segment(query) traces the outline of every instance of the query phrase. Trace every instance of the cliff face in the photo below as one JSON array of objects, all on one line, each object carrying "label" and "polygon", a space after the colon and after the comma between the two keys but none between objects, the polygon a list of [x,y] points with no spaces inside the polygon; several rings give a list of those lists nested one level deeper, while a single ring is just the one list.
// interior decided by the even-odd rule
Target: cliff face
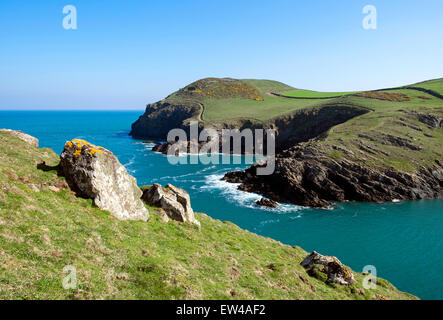
[{"label": "cliff face", "polygon": [[395,199],[402,200],[411,200],[443,197],[443,166],[438,160],[430,167],[423,167],[414,173],[403,172],[392,168],[370,168],[358,162],[345,159],[338,160],[331,157],[318,146],[314,141],[300,144],[278,155],[276,161],[276,171],[270,176],[260,176],[256,174],[257,164],[253,165],[245,171],[230,172],[225,175],[224,180],[235,183],[241,183],[239,189],[264,195],[279,202],[289,202],[303,206],[318,207],[328,207],[334,202],[342,202],[348,200],[371,202],[391,201]]},{"label": "cliff face", "polygon": [[176,128],[186,128],[186,122],[189,122],[193,118],[197,118],[201,111],[201,106],[196,103],[185,102],[179,103],[172,103],[165,101],[161,101],[156,103],[148,105],[145,112],[136,122],[132,124],[132,128],[130,135],[136,138],[142,138],[165,139],[169,131]]},{"label": "cliff face", "polygon": [[[305,142],[313,138],[326,134],[329,129],[338,124],[340,124],[360,115],[371,111],[368,109],[355,106],[342,104],[332,104],[316,108],[312,108],[301,110],[263,122],[254,122],[249,120],[239,119],[235,121],[214,123],[204,126],[204,123],[199,123],[199,130],[206,128],[211,128],[217,130],[221,138],[223,129],[238,129],[241,131],[245,129],[251,129],[253,134],[255,129],[274,129],[276,133],[276,139],[275,143],[277,152],[284,150],[300,142]],[[157,146],[152,150],[160,153],[167,154],[171,144],[169,143],[164,143]],[[179,127],[188,131],[189,118]],[[245,151],[245,141],[242,139],[242,155]],[[219,152],[222,152],[222,141],[220,141]],[[266,152],[266,136],[264,146]],[[230,153],[233,152],[231,147]]]},{"label": "cliff face", "polygon": [[[396,110],[391,113],[378,116],[376,112],[368,113],[330,129],[327,133],[303,143],[299,143],[278,153],[275,162],[275,172],[268,176],[260,176],[256,174],[258,163],[243,171],[226,173],[224,180],[240,184],[239,189],[262,194],[275,201],[292,203],[305,206],[318,207],[328,207],[334,202],[353,201],[380,202],[398,200],[409,200],[439,198],[443,197],[443,151],[442,108],[431,110]],[[291,141],[296,141],[301,136],[294,136]]]},{"label": "cliff face", "polygon": [[301,110],[289,115],[281,116],[269,121],[270,123],[269,127],[276,129],[276,148],[278,152],[289,148],[298,143],[307,141],[327,133],[328,130],[334,126],[345,122],[353,118],[369,112],[369,109],[356,106],[337,103],[315,108],[310,108],[305,110]]}]

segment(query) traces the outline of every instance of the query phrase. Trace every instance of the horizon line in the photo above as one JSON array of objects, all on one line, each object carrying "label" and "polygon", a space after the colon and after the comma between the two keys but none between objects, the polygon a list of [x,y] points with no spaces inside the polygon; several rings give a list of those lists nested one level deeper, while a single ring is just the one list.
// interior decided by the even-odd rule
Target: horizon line
[{"label": "horizon line", "polygon": [[28,109],[18,108],[12,109],[14,108],[8,109],[1,109],[0,107],[0,112],[5,111],[112,111],[120,112],[123,111],[144,111],[145,109],[146,108],[140,109],[37,109],[39,108],[33,109]]}]

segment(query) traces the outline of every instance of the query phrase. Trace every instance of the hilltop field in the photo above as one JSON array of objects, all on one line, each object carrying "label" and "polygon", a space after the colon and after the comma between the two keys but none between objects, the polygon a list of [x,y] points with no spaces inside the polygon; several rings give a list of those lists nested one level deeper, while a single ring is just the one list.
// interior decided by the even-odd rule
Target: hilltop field
[{"label": "hilltop field", "polygon": [[366,107],[379,112],[388,107],[394,108],[399,105],[391,102],[409,102],[406,106],[426,106],[434,104],[441,105],[442,101],[436,97],[413,89],[405,88],[416,87],[431,90],[443,95],[443,79],[437,79],[395,89],[372,91],[372,96],[365,92],[321,92],[296,89],[277,81],[244,79],[243,80],[208,78],[197,81],[174,93],[167,97],[166,101],[173,103],[200,103],[203,107],[201,121],[208,123],[222,121],[227,122],[238,119],[243,119],[262,121],[268,120],[301,109],[316,107],[337,103],[343,103]]},{"label": "hilltop field", "polygon": [[[319,272],[311,276],[299,264],[308,253],[296,246],[292,247],[241,229],[230,222],[215,220],[202,213],[195,215],[201,223],[201,230],[193,225],[171,221],[166,223],[155,213],[158,208],[148,207],[152,217],[147,221],[122,221],[92,205],[92,200],[77,197],[70,191],[64,178],[57,175],[59,156],[49,149],[39,149],[5,133],[0,133],[0,249],[0,299],[416,299],[411,295],[400,292],[384,279],[377,279],[378,289],[370,290],[362,288],[363,275],[353,271],[357,283],[348,287],[325,283],[325,275]],[[62,280],[68,274],[63,271],[67,265],[77,268],[77,289],[63,289]]]}]

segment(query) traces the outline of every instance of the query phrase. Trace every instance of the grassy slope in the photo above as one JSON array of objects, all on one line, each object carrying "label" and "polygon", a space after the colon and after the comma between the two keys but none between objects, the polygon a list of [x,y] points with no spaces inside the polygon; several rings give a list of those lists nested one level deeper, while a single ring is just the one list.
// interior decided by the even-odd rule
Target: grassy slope
[{"label": "grassy slope", "polygon": [[[294,89],[292,90],[290,89],[286,91],[285,90],[279,91],[271,91],[274,92],[279,92],[286,96],[292,97],[307,98],[324,98],[333,97],[352,94],[358,93],[358,91],[346,92],[322,92],[307,90]],[[418,87],[434,91],[438,93],[443,94],[443,79],[436,79],[422,82],[420,82],[409,86]],[[399,87],[400,90],[403,87]]]},{"label": "grassy slope", "polygon": [[[280,115],[300,109],[316,106],[321,102],[314,100],[300,100],[290,99],[269,95],[270,92],[280,93],[290,90],[298,90],[280,82],[269,80],[242,79],[241,81],[250,86],[257,89],[264,101],[256,101],[248,99],[237,98],[217,99],[206,98],[202,101],[205,107],[204,121],[209,122],[228,121],[236,119],[244,119],[260,121],[267,120]],[[330,100],[321,100],[322,104]]]},{"label": "grassy slope", "polygon": [[[90,200],[77,198],[67,190],[52,192],[49,187],[63,185],[63,178],[57,177],[55,170],[45,171],[37,169],[36,165],[42,161],[54,166],[58,164],[58,156],[49,149],[34,149],[18,139],[0,133],[0,262],[0,299],[9,299],[215,299],[219,298],[266,299],[366,299],[387,297],[397,299],[409,299],[415,297],[398,291],[385,280],[379,279],[379,285],[376,291],[364,290],[364,295],[358,294],[363,275],[356,274],[357,283],[354,288],[330,286],[315,278],[310,278],[299,264],[306,254],[301,248],[287,246],[273,240],[245,231],[230,223],[212,219],[203,214],[196,214],[203,227],[200,232],[193,226],[173,222],[165,223],[154,213],[155,208],[150,208],[151,218],[148,222],[132,221],[120,221],[92,206]],[[74,265],[77,269],[78,288],[74,290],[63,290],[61,283],[65,265]],[[33,191],[29,185],[37,186],[40,191]]]},{"label": "grassy slope", "polygon": [[292,91],[284,92],[283,95],[291,97],[308,98],[327,98],[340,96],[352,94],[357,92],[321,92],[306,90],[295,90],[297,91]]},{"label": "grassy slope", "polygon": [[265,101],[256,101],[245,99],[237,99],[233,98],[225,99],[205,99],[203,102],[205,109],[204,120],[207,122],[216,122],[221,121],[228,122],[235,119],[244,119],[262,121],[273,118],[280,115],[300,109],[317,106],[331,100],[321,100],[321,104],[318,100],[296,100],[273,96],[264,96]]},{"label": "grassy slope", "polygon": [[435,91],[441,94],[443,94],[443,78],[441,79],[437,79],[421,82],[413,85],[411,86],[424,88],[426,89]]},{"label": "grassy slope", "polygon": [[[424,93],[411,90],[396,90],[389,93],[403,93],[414,98],[410,101],[402,102],[394,102],[350,96],[341,98],[343,102],[359,105],[365,105],[374,111],[350,120],[331,129],[327,138],[323,141],[319,142],[319,146],[324,146],[330,154],[337,158],[346,158],[361,162],[370,167],[385,166],[392,167],[404,171],[413,172],[423,165],[428,166],[433,165],[435,160],[442,159],[443,141],[443,129],[431,129],[425,124],[419,121],[415,116],[407,114],[403,111],[413,111],[443,117],[443,101]],[[383,138],[379,138],[384,135],[389,135],[409,140],[412,145],[421,147],[423,150],[412,150],[399,146],[387,145]],[[353,152],[355,156],[335,150],[331,151],[331,146],[344,147],[348,150]],[[362,141],[365,145],[379,151],[369,153],[361,149]],[[376,140],[363,137],[361,135],[378,138]]]},{"label": "grassy slope", "polygon": [[[323,105],[341,101],[341,97],[337,98],[333,98],[334,96],[352,94],[358,92],[320,92],[296,89],[280,82],[268,80],[262,80],[245,79],[240,80],[247,85],[257,89],[264,101],[255,101],[250,99],[229,97],[224,99],[217,99],[208,97],[204,97],[200,99],[188,99],[191,101],[202,103],[205,108],[203,120],[208,123],[221,121],[228,122],[232,120],[245,119],[260,121],[268,120],[284,114],[306,108],[319,107]],[[415,84],[414,86],[433,90],[442,93],[443,91],[443,79],[437,79]],[[413,90],[405,90],[400,88],[389,93],[401,92],[415,97],[422,96],[427,96]],[[379,105],[378,101],[371,99],[364,99],[359,101],[365,107],[370,107],[373,105]],[[291,99],[269,95],[270,92],[281,93],[285,95],[308,99]],[[438,106],[443,104],[442,101],[434,97],[430,96],[433,104]],[[178,98],[173,94],[169,99],[176,102],[183,101],[183,98]],[[412,101],[412,104],[421,105],[424,100],[419,98]],[[327,98],[332,97],[329,99],[316,100],[311,98]],[[351,97],[347,102],[353,102]],[[391,103],[393,107],[395,103]]]},{"label": "grassy slope", "polygon": [[257,88],[261,94],[266,94],[264,93],[271,92],[278,93],[285,92],[289,90],[298,90],[288,85],[281,82],[270,80],[248,79],[242,79],[241,81],[252,87]]}]

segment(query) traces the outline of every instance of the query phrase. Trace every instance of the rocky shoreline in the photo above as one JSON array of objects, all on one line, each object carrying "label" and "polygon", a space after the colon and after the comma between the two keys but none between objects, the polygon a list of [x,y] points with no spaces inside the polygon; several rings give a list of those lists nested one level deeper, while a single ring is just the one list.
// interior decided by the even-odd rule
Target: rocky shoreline
[{"label": "rocky shoreline", "polygon": [[415,175],[390,168],[375,170],[348,159],[336,160],[318,150],[314,141],[300,144],[278,155],[276,159],[276,171],[270,176],[258,176],[255,171],[259,165],[255,164],[244,171],[230,172],[224,175],[223,180],[234,183],[240,183],[239,189],[245,191],[261,194],[275,201],[291,203],[304,206],[326,208],[331,206],[333,202],[356,201],[367,202],[383,202],[397,200],[412,200],[438,198],[443,197],[443,165],[437,160],[431,168],[422,167]]}]

